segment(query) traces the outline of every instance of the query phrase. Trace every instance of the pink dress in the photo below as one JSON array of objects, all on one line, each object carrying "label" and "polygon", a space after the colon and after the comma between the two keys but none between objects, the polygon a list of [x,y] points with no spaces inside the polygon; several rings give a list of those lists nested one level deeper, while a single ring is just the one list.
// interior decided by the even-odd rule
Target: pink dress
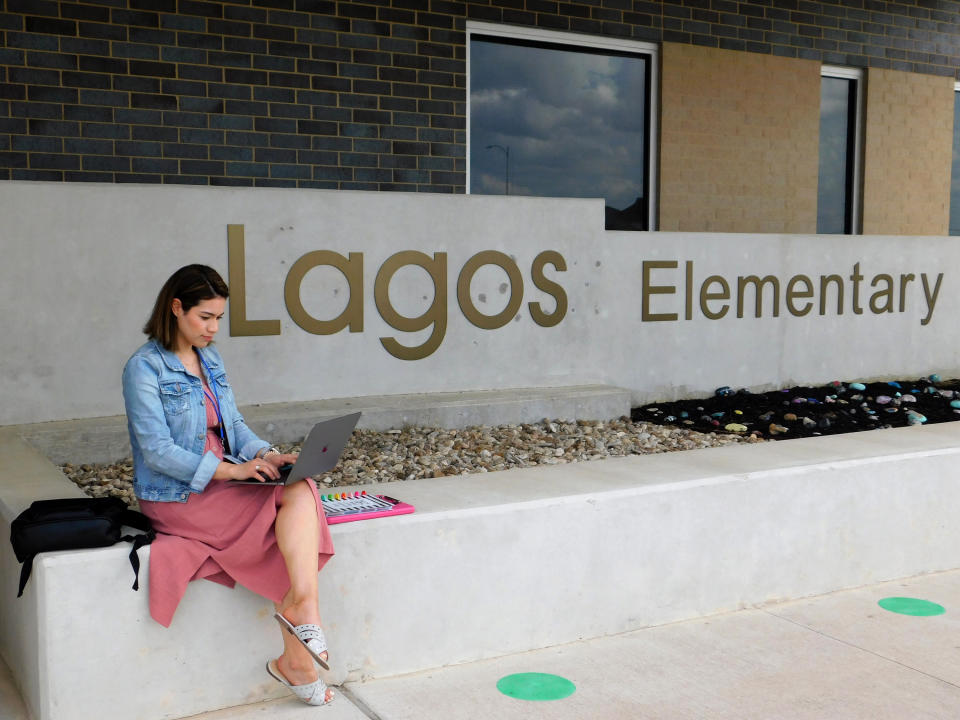
[{"label": "pink dress", "polygon": [[[237,583],[274,602],[281,602],[291,585],[284,560],[277,545],[274,526],[284,487],[280,486],[228,486],[224,480],[212,479],[203,492],[191,494],[187,503],[140,501],[140,510],[150,518],[158,534],[150,549],[149,586],[149,601],[151,617],[168,628],[189,581],[204,578],[232,588]],[[335,552],[315,484],[307,480],[316,501],[320,526],[320,540],[318,550],[318,572]],[[222,459],[223,445],[216,429],[218,422],[212,402],[206,399],[207,431],[205,451],[211,450]]]}]

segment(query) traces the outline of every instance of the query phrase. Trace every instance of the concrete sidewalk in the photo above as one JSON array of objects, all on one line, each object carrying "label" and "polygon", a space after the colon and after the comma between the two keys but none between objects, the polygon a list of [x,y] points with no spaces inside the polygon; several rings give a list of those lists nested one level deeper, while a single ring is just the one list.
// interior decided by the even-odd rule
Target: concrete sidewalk
[{"label": "concrete sidewalk", "polygon": [[[289,698],[194,716],[199,720],[250,720],[254,718],[348,720],[472,720],[485,717],[556,720],[684,719],[729,720],[946,719],[960,717],[960,572],[956,570],[694,620],[485,661],[363,683],[348,683],[328,709],[309,708]],[[509,674],[530,672],[555,674],[574,682],[577,691],[563,700],[533,702],[514,699],[497,691],[497,680]],[[946,614],[928,617],[903,616],[880,608],[878,601],[887,597],[912,597],[944,605]],[[26,720],[26,716],[5,670],[0,675],[0,720]]]},{"label": "concrete sidewalk", "polygon": [[[960,570],[699,619],[477,663],[347,686],[349,691],[382,720],[464,720],[485,717],[528,719],[711,719],[849,719],[955,718],[960,716]],[[517,701],[498,692],[496,681],[507,674],[538,672],[560,675],[576,684],[576,693],[565,699],[546,702]],[[876,603],[889,596],[922,598],[945,606],[946,614],[930,617],[914,617],[887,612]]]},{"label": "concrete sidewalk", "polygon": [[[348,690],[382,720],[465,720],[486,717],[509,719],[711,719],[881,719],[960,718],[960,570],[710,617],[476,663],[346,686]],[[536,672],[558,674],[576,684],[576,693],[565,699],[546,702],[519,701],[499,693],[495,683],[506,674]],[[946,607],[945,615],[915,618],[886,611],[876,603],[890,596],[927,599]]]}]

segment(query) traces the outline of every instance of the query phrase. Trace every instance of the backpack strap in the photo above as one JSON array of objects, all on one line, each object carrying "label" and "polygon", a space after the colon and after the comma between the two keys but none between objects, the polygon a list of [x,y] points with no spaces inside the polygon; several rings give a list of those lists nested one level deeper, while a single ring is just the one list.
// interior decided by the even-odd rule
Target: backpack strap
[{"label": "backpack strap", "polygon": [[129,558],[135,578],[132,588],[136,592],[139,588],[139,574],[140,564],[138,551],[141,547],[152,543],[156,536],[156,532],[153,528],[149,518],[139,512],[131,510],[125,510],[121,515],[121,524],[143,531],[140,535],[124,535],[121,540],[133,543]]},{"label": "backpack strap", "polygon": [[17,598],[22,596],[25,586],[31,574],[34,555],[31,555],[23,560],[20,577]]}]

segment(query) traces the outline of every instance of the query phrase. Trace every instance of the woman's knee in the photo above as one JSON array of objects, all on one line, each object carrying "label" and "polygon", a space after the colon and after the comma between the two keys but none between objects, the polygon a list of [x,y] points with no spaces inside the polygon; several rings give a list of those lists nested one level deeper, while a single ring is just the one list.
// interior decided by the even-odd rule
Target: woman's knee
[{"label": "woman's knee", "polygon": [[296,505],[307,504],[314,506],[316,502],[311,489],[307,484],[311,479],[307,478],[284,487],[283,493],[281,499],[281,505]]}]

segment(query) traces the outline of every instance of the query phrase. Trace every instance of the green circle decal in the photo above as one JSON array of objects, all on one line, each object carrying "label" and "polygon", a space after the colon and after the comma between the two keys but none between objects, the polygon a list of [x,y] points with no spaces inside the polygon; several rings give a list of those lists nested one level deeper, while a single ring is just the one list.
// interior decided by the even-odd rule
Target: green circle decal
[{"label": "green circle decal", "polygon": [[884,609],[895,613],[913,616],[933,616],[940,615],[945,613],[945,608],[938,604],[925,600],[913,598],[901,597],[889,597],[880,600],[878,604]]},{"label": "green circle decal", "polygon": [[574,683],[560,676],[542,673],[519,673],[503,677],[497,683],[497,689],[503,694],[513,698],[534,701],[547,701],[563,699],[573,694],[576,689]]}]

